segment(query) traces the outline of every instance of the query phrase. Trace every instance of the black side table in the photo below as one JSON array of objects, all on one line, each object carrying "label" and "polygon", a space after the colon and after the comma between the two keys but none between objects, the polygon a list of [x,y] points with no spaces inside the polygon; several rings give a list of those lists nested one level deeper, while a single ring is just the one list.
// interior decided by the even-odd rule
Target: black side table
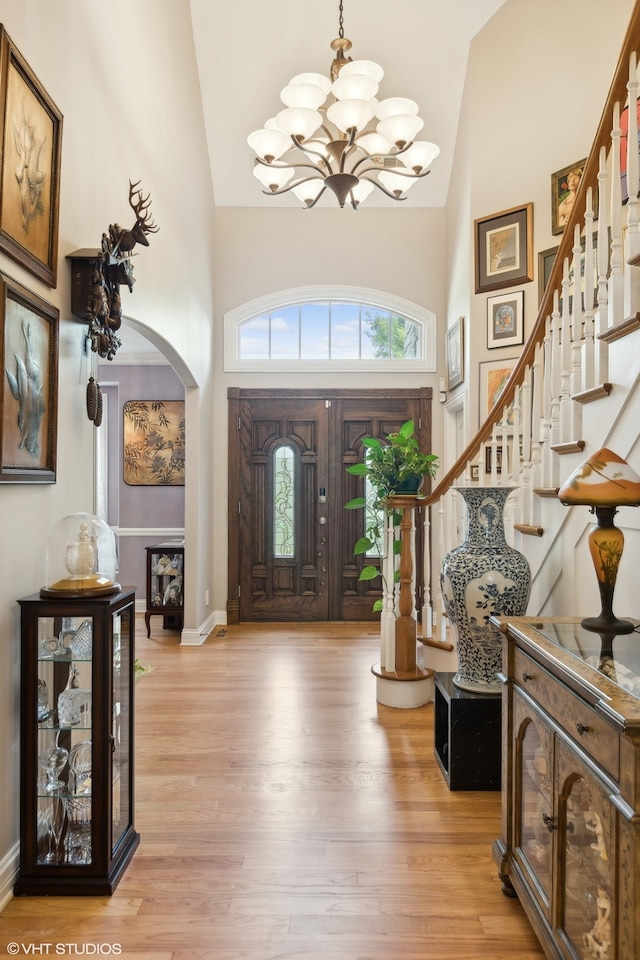
[{"label": "black side table", "polygon": [[436,760],[451,790],[499,790],[501,786],[501,730],[502,698],[500,694],[476,694],[459,689],[452,683],[454,673],[437,673],[435,677],[434,694],[434,743]]}]

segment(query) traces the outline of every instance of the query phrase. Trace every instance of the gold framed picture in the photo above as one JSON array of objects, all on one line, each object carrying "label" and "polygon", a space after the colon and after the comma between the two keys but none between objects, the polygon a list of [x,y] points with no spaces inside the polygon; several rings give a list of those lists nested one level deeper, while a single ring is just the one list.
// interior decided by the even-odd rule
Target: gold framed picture
[{"label": "gold framed picture", "polygon": [[62,115],[0,24],[0,153],[2,160],[0,175],[0,249],[54,289],[57,284],[57,265]]}]

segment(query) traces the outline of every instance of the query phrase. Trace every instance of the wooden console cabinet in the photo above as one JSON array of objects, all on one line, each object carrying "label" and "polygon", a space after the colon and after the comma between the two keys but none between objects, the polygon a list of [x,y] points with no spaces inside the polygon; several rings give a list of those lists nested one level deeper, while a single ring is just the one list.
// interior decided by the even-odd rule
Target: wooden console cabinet
[{"label": "wooden console cabinet", "polygon": [[637,633],[613,637],[584,630],[577,619],[493,618],[505,636],[503,658],[502,835],[494,844],[494,855],[505,893],[518,896],[548,957],[566,960],[636,960],[640,955],[640,638]]}]

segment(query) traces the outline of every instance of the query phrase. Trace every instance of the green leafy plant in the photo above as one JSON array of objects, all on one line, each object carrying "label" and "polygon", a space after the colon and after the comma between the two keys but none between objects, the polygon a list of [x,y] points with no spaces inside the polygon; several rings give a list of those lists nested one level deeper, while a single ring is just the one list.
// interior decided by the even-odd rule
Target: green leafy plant
[{"label": "green leafy plant", "polygon": [[[389,503],[389,498],[402,493],[417,493],[425,476],[434,477],[438,466],[438,455],[422,453],[414,434],[415,428],[413,419],[403,424],[397,432],[387,435],[386,442],[370,437],[364,438],[365,455],[363,461],[347,467],[348,473],[368,479],[372,493],[370,497],[355,497],[346,504],[344,509],[365,509],[365,535],[358,539],[353,549],[354,556],[366,554],[383,543],[384,527],[392,516],[395,526],[400,522],[400,515]],[[359,581],[368,581],[382,575],[381,569],[373,564],[366,564],[359,575]],[[377,600],[374,605],[374,611],[382,610],[382,600]],[[394,552],[399,553],[400,541],[394,540]]]}]

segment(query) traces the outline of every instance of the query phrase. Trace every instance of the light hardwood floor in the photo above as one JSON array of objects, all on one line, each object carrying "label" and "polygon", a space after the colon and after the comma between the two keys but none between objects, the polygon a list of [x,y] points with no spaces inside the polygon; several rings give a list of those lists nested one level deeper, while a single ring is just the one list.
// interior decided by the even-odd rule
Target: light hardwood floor
[{"label": "light hardwood floor", "polygon": [[116,953],[129,960],[503,960],[538,960],[544,956],[518,902],[503,896],[491,856],[491,843],[500,831],[500,797],[498,792],[449,792],[433,757],[433,705],[407,711],[378,706],[370,666],[378,660],[378,638],[375,624],[243,625],[224,628],[200,648],[179,647],[177,635],[163,631],[160,618],[153,619],[151,640],[137,618],[137,655],[154,669],[136,687],[136,823],[142,842],[112,898],[14,898],[0,917],[0,956],[7,956],[7,944],[69,943],[102,945],[98,957]]}]

